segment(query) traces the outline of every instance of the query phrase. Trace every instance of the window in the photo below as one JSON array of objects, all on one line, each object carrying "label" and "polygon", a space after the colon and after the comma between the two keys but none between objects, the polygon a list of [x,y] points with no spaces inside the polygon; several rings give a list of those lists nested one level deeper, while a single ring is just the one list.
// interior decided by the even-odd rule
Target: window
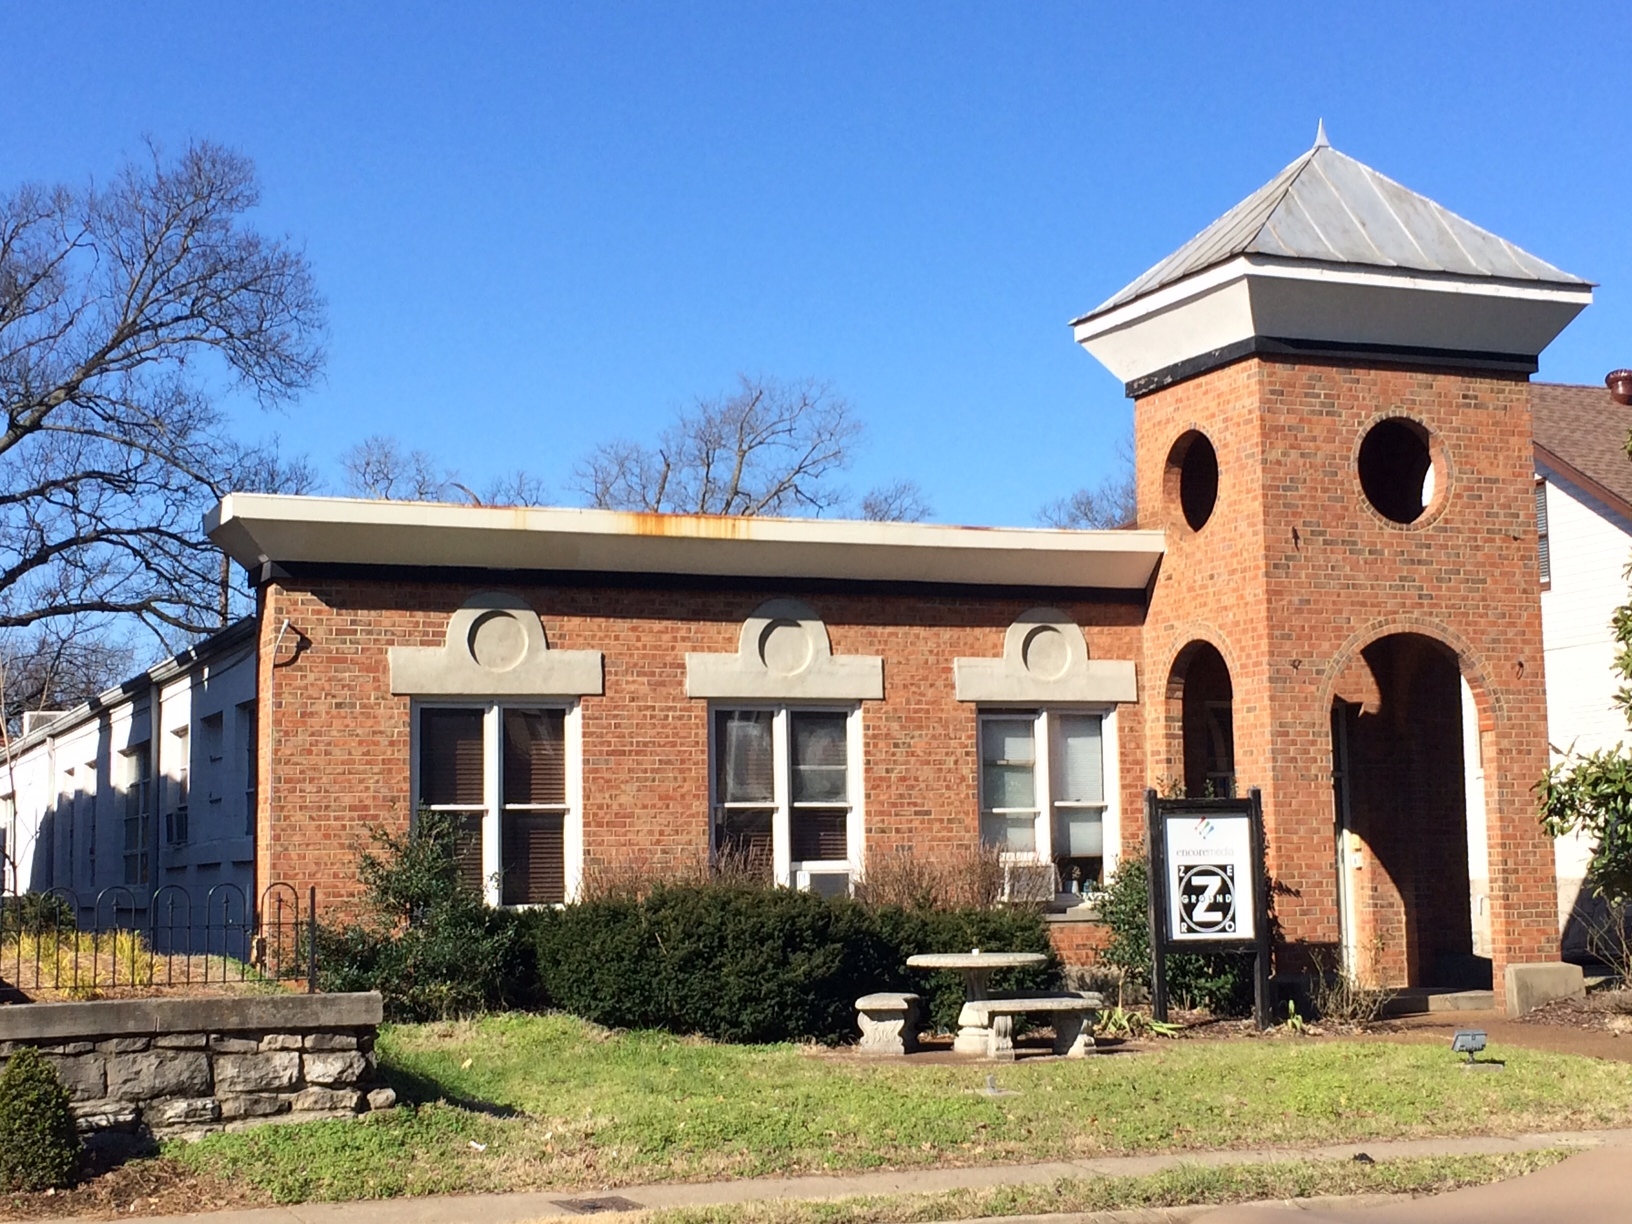
[{"label": "window", "polygon": [[203,717],[200,721],[201,747],[206,770],[205,781],[207,802],[212,805],[220,803],[223,797],[222,763],[224,759],[224,713],[219,712]]},{"label": "window", "polygon": [[184,845],[189,841],[189,780],[190,776],[189,737],[188,728],[182,727],[173,731],[173,770],[167,777],[168,794],[164,823],[166,844],[173,847]]},{"label": "window", "polygon": [[1548,518],[1547,485],[1545,479],[1537,479],[1534,486],[1535,509],[1538,537],[1538,564],[1540,585],[1544,589],[1550,589],[1550,542]]},{"label": "window", "polygon": [[457,821],[457,853],[461,879],[497,905],[558,904],[568,897],[567,844],[573,825],[568,744],[576,736],[574,711],[564,708],[486,705],[478,706],[426,706],[418,710],[416,808],[451,813]]},{"label": "window", "polygon": [[252,836],[255,832],[257,812],[257,784],[258,722],[257,707],[254,700],[237,704],[235,719],[235,733],[237,737],[237,753],[245,778],[245,834]]},{"label": "window", "polygon": [[124,884],[134,886],[150,884],[151,804],[151,761],[148,743],[143,742],[134,745],[120,754],[123,798],[123,826]]},{"label": "window", "polygon": [[828,893],[846,893],[859,866],[860,812],[853,761],[859,756],[859,725],[855,711],[780,706],[765,708],[721,708],[713,710],[713,850],[716,869],[743,870],[766,881]]},{"label": "window", "polygon": [[1099,713],[1046,710],[983,712],[979,717],[981,839],[1000,848],[1010,869],[1007,875],[1009,895],[1044,896],[1057,892],[1082,894],[1098,890],[1103,885],[1106,801],[1105,763],[1106,719]]}]

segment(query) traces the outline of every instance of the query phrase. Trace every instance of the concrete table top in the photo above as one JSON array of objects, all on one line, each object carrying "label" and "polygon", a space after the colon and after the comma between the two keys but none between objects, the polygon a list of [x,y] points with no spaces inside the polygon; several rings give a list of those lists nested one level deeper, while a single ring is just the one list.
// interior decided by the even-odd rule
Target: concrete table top
[{"label": "concrete table top", "polygon": [[1045,963],[1045,954],[1017,952],[981,952],[977,950],[968,953],[924,954],[910,956],[906,964],[912,968],[953,970],[962,972],[979,971],[987,972],[998,969],[1030,966]]}]

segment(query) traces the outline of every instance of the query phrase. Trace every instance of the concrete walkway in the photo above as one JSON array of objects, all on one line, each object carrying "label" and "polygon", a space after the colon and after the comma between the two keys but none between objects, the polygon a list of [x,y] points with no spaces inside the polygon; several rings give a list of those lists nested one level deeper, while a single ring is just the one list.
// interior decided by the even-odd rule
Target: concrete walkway
[{"label": "concrete walkway", "polygon": [[1286,1204],[1226,1207],[1194,1217],[1205,1224],[1555,1224],[1620,1224],[1632,1217],[1632,1152],[1603,1147],[1511,1181],[1370,1207]]},{"label": "concrete walkway", "polygon": [[[1513,1137],[1476,1137],[1352,1143],[1314,1148],[1276,1148],[1097,1158],[1026,1165],[993,1165],[829,1176],[741,1179],[720,1182],[643,1185],[602,1191],[558,1191],[407,1198],[336,1203],[315,1203],[178,1216],[122,1217],[128,1224],[339,1224],[508,1224],[551,1217],[572,1217],[603,1212],[741,1203],[781,1199],[812,1199],[905,1194],[1049,1183],[1060,1179],[1153,1174],[1184,1164],[1210,1166],[1316,1159],[1346,1160],[1363,1151],[1375,1159],[1514,1153],[1561,1147],[1613,1148],[1615,1158],[1632,1167],[1632,1130],[1545,1133]],[[1185,1208],[1182,1217],[1168,1213],[1115,1213],[1107,1218],[1158,1220],[1195,1219],[1204,1209]]]}]

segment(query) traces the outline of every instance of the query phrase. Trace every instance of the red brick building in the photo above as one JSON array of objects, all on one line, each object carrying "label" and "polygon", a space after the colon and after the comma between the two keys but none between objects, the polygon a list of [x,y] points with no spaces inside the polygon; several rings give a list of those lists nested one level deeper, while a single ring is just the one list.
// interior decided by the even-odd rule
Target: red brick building
[{"label": "red brick building", "polygon": [[[1542,349],[1590,299],[1592,288],[1330,149],[1323,140],[1272,182],[1076,325],[1077,339],[1124,380],[1136,404],[1137,529],[1111,532],[980,530],[933,525],[701,518],[233,495],[216,511],[211,534],[260,580],[260,759],[257,874],[345,892],[364,830],[432,806],[457,813],[470,833],[468,868],[497,904],[569,898],[594,863],[655,869],[735,854],[786,885],[839,891],[892,851],[935,857],[988,840],[1061,891],[1091,883],[1140,842],[1140,794],[1148,785],[1203,794],[1262,788],[1286,971],[1327,952],[1392,985],[1486,985],[1509,965],[1557,961],[1559,937],[1552,849],[1535,822],[1530,788],[1548,762],[1528,378]],[[1061,924],[1061,947],[1080,956],[1086,927]]]}]

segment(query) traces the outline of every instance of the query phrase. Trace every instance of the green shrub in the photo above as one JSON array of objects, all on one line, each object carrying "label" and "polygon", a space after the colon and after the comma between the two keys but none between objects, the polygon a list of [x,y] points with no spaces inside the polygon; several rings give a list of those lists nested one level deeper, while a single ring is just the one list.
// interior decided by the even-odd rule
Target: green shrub
[{"label": "green shrub", "polygon": [[[1149,936],[1149,889],[1147,860],[1143,858],[1125,858],[1112,875],[1098,903],[1098,911],[1110,930],[1110,938],[1101,960],[1123,971],[1125,978],[1152,987],[1152,967]],[[1253,1001],[1253,953],[1211,953],[1195,955],[1171,955],[1166,962],[1169,1001],[1185,1009],[1198,1008],[1219,1016],[1243,1016],[1251,1013]]]},{"label": "green shrub", "polygon": [[488,907],[480,894],[460,881],[455,850],[456,824],[449,814],[426,811],[405,836],[375,832],[375,848],[360,855],[358,874],[364,888],[364,916],[357,924],[319,928],[317,955],[319,983],[324,991],[379,990],[389,1019],[415,1021],[468,1015],[529,1002],[537,991],[531,972],[531,947],[514,912]]},{"label": "green shrub", "polygon": [[51,893],[29,892],[15,896],[0,896],[0,936],[14,937],[20,934],[37,936],[77,931],[77,922],[73,908],[65,897]]},{"label": "green shrub", "polygon": [[77,1178],[80,1143],[70,1108],[70,1099],[53,1066],[30,1047],[21,1047],[12,1055],[0,1077],[0,1191],[33,1191],[71,1186]]},{"label": "green shrub", "polygon": [[664,1029],[737,1042],[813,1040],[831,1044],[852,1040],[856,1035],[855,1000],[864,994],[887,989],[914,990],[925,997],[926,1015],[937,1027],[952,1028],[963,999],[963,980],[956,974],[909,972],[905,959],[916,952],[969,950],[1043,951],[1050,959],[1038,969],[1012,972],[993,979],[995,988],[1056,988],[1060,973],[1040,915],[1027,911],[938,911],[867,907],[849,899],[734,884],[657,887],[644,896],[599,899],[531,915],[541,991],[551,1005],[611,1027]]}]

